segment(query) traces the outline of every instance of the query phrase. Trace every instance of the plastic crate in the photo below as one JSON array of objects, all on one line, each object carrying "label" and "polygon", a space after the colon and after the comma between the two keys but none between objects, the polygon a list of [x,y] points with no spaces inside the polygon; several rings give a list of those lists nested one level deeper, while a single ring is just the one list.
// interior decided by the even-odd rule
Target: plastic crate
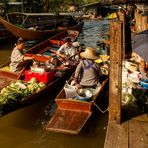
[{"label": "plastic crate", "polygon": [[38,82],[40,82],[49,83],[53,81],[55,77],[55,72],[53,71],[40,73],[38,72],[33,72],[29,70],[26,70],[25,73],[25,81],[30,81],[32,77],[33,78],[36,78]]}]

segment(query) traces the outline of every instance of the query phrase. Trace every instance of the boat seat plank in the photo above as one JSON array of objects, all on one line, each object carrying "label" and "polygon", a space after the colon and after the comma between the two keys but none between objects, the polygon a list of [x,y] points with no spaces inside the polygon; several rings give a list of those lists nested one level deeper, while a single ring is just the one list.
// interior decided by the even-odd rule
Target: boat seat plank
[{"label": "boat seat plank", "polygon": [[45,130],[59,132],[63,133],[78,134],[88,119],[92,113],[91,112],[77,111],[69,110],[57,109],[54,115],[48,123],[45,128],[47,129]]},{"label": "boat seat plank", "polygon": [[62,109],[71,110],[83,111],[87,112],[91,112],[92,108],[92,106],[93,102],[77,101],[79,100],[75,101],[71,99],[56,99],[56,102],[58,106],[58,108]]},{"label": "boat seat plank", "polygon": [[40,62],[44,62],[51,59],[51,56],[47,56],[34,54],[25,54],[25,56],[32,57],[34,57],[35,60]]}]

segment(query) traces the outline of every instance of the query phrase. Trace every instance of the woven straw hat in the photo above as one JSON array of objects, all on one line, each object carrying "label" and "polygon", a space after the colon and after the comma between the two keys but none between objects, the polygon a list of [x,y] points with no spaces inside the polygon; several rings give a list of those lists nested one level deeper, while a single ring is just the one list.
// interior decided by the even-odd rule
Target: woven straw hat
[{"label": "woven straw hat", "polygon": [[90,47],[86,47],[86,50],[85,51],[80,53],[80,55],[82,58],[95,60],[99,58],[96,54],[96,50],[94,48]]}]

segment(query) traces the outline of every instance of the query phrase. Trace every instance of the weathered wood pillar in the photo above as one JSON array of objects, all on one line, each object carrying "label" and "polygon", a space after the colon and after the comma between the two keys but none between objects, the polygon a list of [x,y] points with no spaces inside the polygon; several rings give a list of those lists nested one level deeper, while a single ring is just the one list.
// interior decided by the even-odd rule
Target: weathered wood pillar
[{"label": "weathered wood pillar", "polygon": [[143,31],[147,29],[148,29],[148,16],[143,14],[142,17],[142,23],[141,21],[142,26],[141,27],[142,31]]},{"label": "weathered wood pillar", "polygon": [[111,121],[115,120],[117,124],[121,122],[121,94],[122,76],[122,59],[123,47],[122,49],[123,38],[122,33],[123,35],[123,23],[120,21],[112,21],[110,24],[110,43],[111,41],[110,48],[110,68],[109,85],[109,120]]},{"label": "weathered wood pillar", "polygon": [[141,21],[142,23],[141,19],[141,15],[138,11],[135,13],[136,27],[136,33],[141,32],[142,28],[141,30]]},{"label": "weathered wood pillar", "polygon": [[122,32],[123,40],[123,55],[122,59],[126,58],[125,57],[125,49],[126,51],[125,47],[126,49],[125,40],[125,21],[126,23],[125,15],[126,15],[124,11],[119,11],[118,13],[118,17],[121,22],[122,20],[123,26],[123,34]]},{"label": "weathered wood pillar", "polygon": [[131,37],[130,21],[130,20],[126,14],[126,12],[122,10],[123,11],[119,11],[118,13],[118,17],[121,22],[122,20],[123,26],[123,35],[122,33],[123,37],[123,55],[122,59],[125,59],[126,57],[130,57],[130,56],[132,52]]}]

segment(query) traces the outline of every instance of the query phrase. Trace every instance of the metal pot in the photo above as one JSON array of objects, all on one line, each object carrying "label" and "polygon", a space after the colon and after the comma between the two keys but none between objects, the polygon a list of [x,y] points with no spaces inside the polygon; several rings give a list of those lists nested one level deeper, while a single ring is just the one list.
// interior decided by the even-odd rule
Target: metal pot
[{"label": "metal pot", "polygon": [[93,95],[91,91],[87,89],[83,89],[81,88],[77,90],[78,97],[77,95],[76,97],[77,99],[83,101],[92,101],[92,97]]}]

